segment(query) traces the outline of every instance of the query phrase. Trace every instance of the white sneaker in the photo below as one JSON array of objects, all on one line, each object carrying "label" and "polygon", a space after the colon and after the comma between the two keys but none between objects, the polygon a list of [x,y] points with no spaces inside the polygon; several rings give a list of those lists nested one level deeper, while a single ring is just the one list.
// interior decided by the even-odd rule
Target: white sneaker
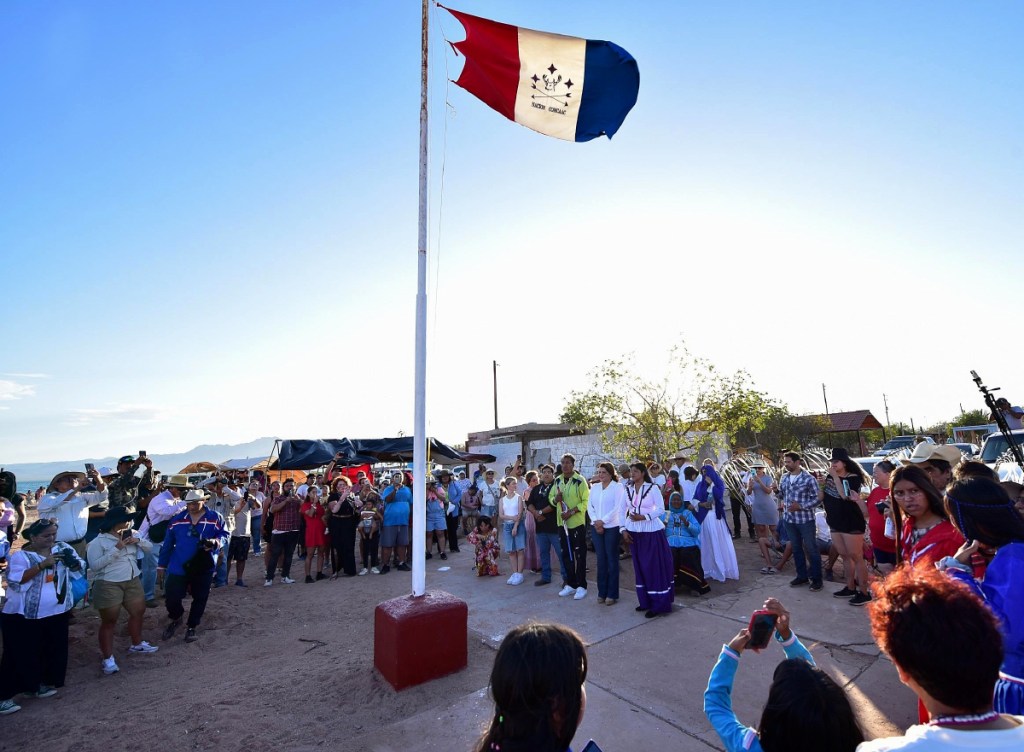
[{"label": "white sneaker", "polygon": [[144,653],[148,654],[157,652],[160,648],[150,645],[147,641],[143,641],[136,645],[132,645],[129,649],[129,653]]},{"label": "white sneaker", "polygon": [[507,584],[512,585],[516,584],[515,579],[516,581],[516,577],[515,573],[511,573],[513,574],[508,578],[507,583]]},{"label": "white sneaker", "polygon": [[285,584],[294,584],[295,580],[289,577],[283,577],[281,581]]},{"label": "white sneaker", "polygon": [[587,588],[580,587],[575,590],[574,600],[581,600],[585,598],[587,594]]},{"label": "white sneaker", "polygon": [[368,575],[369,571],[368,569],[364,567],[358,573],[359,577],[360,576]]},{"label": "white sneaker", "polygon": [[264,587],[270,587],[274,584],[272,579],[267,579],[266,581],[265,579]]},{"label": "white sneaker", "polygon": [[110,656],[102,661],[102,670],[105,675],[111,675],[118,672],[119,668],[116,663],[114,657]]},{"label": "white sneaker", "polygon": [[372,567],[371,572],[374,574],[380,574],[381,572],[379,567],[375,566],[376,567]]},{"label": "white sneaker", "polygon": [[518,585],[522,584],[525,580],[524,575],[521,573],[515,573],[516,581],[514,584]]},{"label": "white sneaker", "polygon": [[576,593],[576,589],[566,584],[558,594],[561,597],[565,597]]},{"label": "white sneaker", "polygon": [[10,714],[21,710],[21,707],[11,698],[0,703],[0,715]]}]

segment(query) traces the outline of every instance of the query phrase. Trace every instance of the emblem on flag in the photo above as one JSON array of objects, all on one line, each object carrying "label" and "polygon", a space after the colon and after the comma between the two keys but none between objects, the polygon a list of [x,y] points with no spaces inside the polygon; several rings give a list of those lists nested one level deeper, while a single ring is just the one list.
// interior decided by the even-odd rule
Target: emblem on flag
[{"label": "emblem on flag", "polygon": [[466,32],[465,40],[451,44],[465,59],[463,70],[455,83],[509,119],[546,135],[572,141],[588,141],[602,135],[612,138],[638,99],[639,75],[636,60],[622,48],[609,41],[588,40],[516,27],[445,8],[460,21]]}]

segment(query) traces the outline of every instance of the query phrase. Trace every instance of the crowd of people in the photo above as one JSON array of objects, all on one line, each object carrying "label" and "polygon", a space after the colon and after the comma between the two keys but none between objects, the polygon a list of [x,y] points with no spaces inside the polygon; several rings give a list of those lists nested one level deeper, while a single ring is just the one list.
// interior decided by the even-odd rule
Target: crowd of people
[{"label": "crowd of people", "polygon": [[[162,640],[173,639],[184,622],[184,641],[195,642],[212,588],[245,586],[248,560],[257,559],[265,587],[294,584],[292,562],[302,562],[304,583],[410,570],[413,478],[406,470],[377,476],[362,471],[352,479],[333,463],[301,483],[225,474],[194,483],[185,475],[158,476],[147,457],[124,456],[115,467],[58,473],[38,501],[39,519],[20,531],[25,543],[7,558],[7,597],[0,616],[5,644],[0,666],[0,714],[15,712],[20,692],[45,700],[63,685],[68,659],[68,626],[76,605],[88,604],[99,612],[98,644],[103,674],[117,673],[113,634],[122,609],[127,613],[128,653],[151,654],[159,649],[142,637],[145,608],[166,609]],[[1024,520],[1016,492],[1010,495],[986,465],[964,459],[953,446],[922,444],[899,463],[878,462],[871,478],[841,449],[834,450],[828,472],[819,478],[805,470],[798,452],[786,452],[777,480],[763,462],[753,462],[744,478],[754,535],[770,576],[792,558],[797,575],[788,584],[819,592],[840,560],[845,581],[832,595],[869,608],[876,639],[918,697],[921,724],[994,731],[1015,730],[1024,707],[1024,610],[1014,588],[1024,574]],[[528,470],[519,460],[502,474],[481,465],[470,475],[443,469],[426,478],[426,557],[446,560],[468,543],[478,576],[500,576],[507,563],[508,586],[521,586],[529,572],[537,588],[561,581],[556,596],[583,601],[590,592],[587,551],[594,551],[597,606],[618,604],[621,562],[632,560],[637,610],[649,619],[672,612],[676,591],[708,594],[711,581],[739,576],[734,541],[740,531],[727,523],[725,483],[711,459],[696,466],[680,455],[669,469],[641,462],[618,466],[604,461],[585,479],[568,453],[559,463]],[[863,741],[844,694],[820,671],[789,627],[789,613],[773,598],[764,607],[777,615],[776,636],[787,654],[771,690],[790,699],[770,702],[756,730],[738,724],[728,702],[730,684],[749,635],[741,631],[723,650],[706,694],[707,715],[729,749],[801,747],[802,734],[839,735],[850,750]],[[977,675],[992,688],[989,707],[967,697],[940,691],[932,668],[905,644],[920,619],[930,623],[929,651],[949,637],[939,626],[945,603],[959,627],[970,622],[960,601],[981,613],[979,630],[996,629],[997,670]],[[580,658],[573,637],[526,628],[505,638],[533,641],[575,665]],[[828,703],[837,710],[826,727],[802,726],[790,715],[811,702]],[[937,593],[930,611],[918,611],[904,593]],[[517,732],[508,720],[487,732],[511,744]],[[565,693],[576,679],[550,690]],[[586,678],[585,655],[577,679]],[[558,739],[575,729],[563,724]],[[992,662],[992,651],[976,660]]]}]

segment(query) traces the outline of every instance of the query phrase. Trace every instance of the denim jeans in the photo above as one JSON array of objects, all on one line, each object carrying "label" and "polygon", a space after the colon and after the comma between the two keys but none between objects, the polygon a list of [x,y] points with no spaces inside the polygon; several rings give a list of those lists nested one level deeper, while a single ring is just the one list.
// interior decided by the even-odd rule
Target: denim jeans
[{"label": "denim jeans", "polygon": [[156,569],[162,545],[162,543],[153,543],[151,551],[143,556],[141,563],[141,580],[146,601],[154,600],[156,596]]},{"label": "denim jeans", "polygon": [[557,533],[545,533],[537,531],[536,538],[540,556],[541,566],[541,579],[549,583],[552,579],[551,556],[552,547],[557,557],[561,577],[563,581],[567,581],[567,574],[562,557],[559,537]]},{"label": "denim jeans", "polygon": [[262,554],[261,548],[262,530],[262,513],[261,515],[251,517],[251,532],[252,550],[255,554],[260,555]]},{"label": "denim jeans", "polygon": [[215,569],[214,582],[214,586],[223,586],[227,584],[229,563],[228,558],[228,550],[229,546],[228,542],[224,542],[224,544],[218,553]]},{"label": "denim jeans", "polygon": [[597,561],[597,578],[598,596],[602,598],[619,599],[619,544],[621,536],[620,527],[605,527],[603,533],[598,533],[596,528],[592,528],[592,538]]},{"label": "denim jeans", "polygon": [[[818,551],[816,539],[816,526],[814,520],[803,523],[785,522],[786,531],[793,547],[793,558],[798,579],[809,579],[814,583],[822,583],[822,572],[821,557]],[[808,558],[810,562],[810,572],[808,575],[807,562]]]}]

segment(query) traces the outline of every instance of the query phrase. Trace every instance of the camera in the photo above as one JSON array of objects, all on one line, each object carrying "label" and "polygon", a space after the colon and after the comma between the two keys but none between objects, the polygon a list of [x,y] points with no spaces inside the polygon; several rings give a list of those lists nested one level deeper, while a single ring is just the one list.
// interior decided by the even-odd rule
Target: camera
[{"label": "camera", "polygon": [[59,558],[68,569],[75,571],[80,568],[79,562],[75,555],[74,551],[65,548],[55,554],[56,558]]},{"label": "camera", "polygon": [[888,509],[888,505],[883,501],[879,501],[881,502],[876,502],[875,507],[880,514],[884,514]]}]

